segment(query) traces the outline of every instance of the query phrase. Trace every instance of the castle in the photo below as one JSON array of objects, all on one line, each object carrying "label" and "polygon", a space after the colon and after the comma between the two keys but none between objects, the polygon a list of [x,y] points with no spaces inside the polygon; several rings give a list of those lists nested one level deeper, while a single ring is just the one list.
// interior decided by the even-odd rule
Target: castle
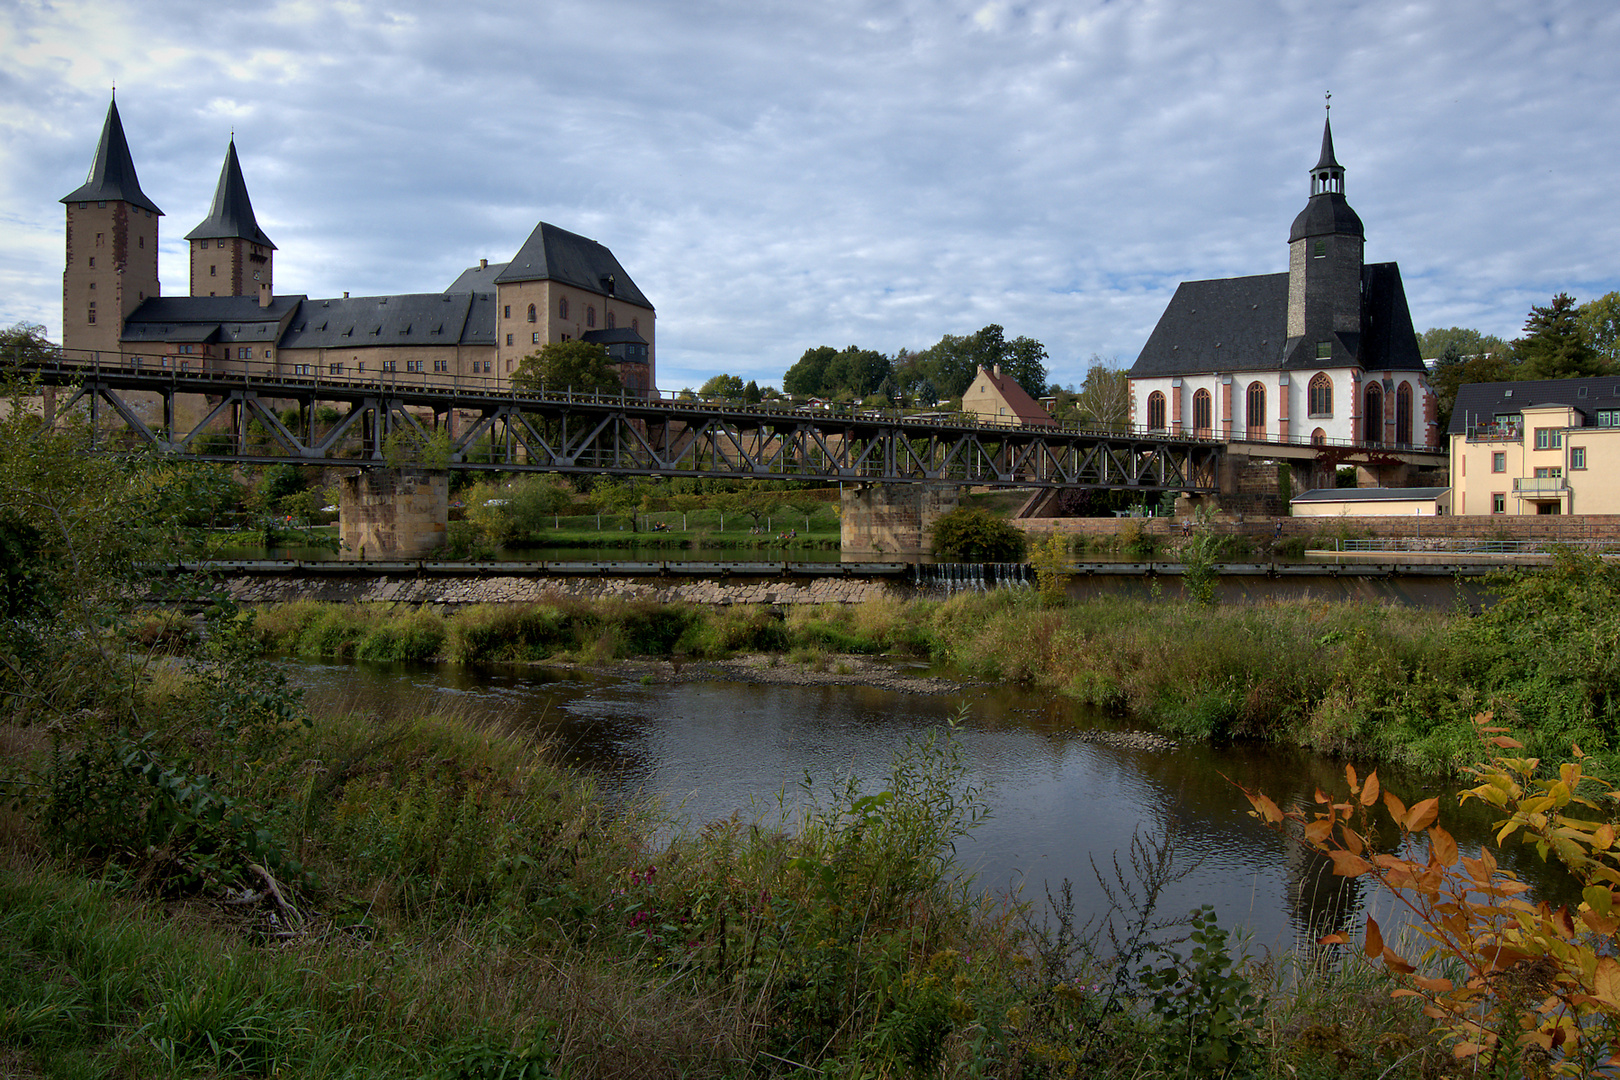
[{"label": "castle", "polygon": [[494,264],[482,259],[439,293],[320,299],[274,293],[274,245],[257,224],[232,138],[208,216],[184,237],[189,243],[189,296],[164,297],[158,279],[159,219],[165,215],[141,189],[114,98],[109,108],[86,183],[67,195],[62,344],[70,358],[165,369],[269,374],[347,381],[383,378],[399,384],[460,384],[504,389],[522,358],[549,343],[577,339],[603,344],[627,392],[655,396],[655,310],[606,246],[544,222],[539,223],[509,262]]},{"label": "castle", "polygon": [[1248,440],[1350,446],[1439,447],[1435,394],[1428,384],[1397,264],[1364,264],[1365,227],[1344,196],[1344,169],[1335,159],[1330,120],[1325,121],[1319,162],[1311,169],[1311,196],[1290,229],[1288,272],[1181,283],[1129,373],[1131,421],[1150,430],[1239,441]]}]

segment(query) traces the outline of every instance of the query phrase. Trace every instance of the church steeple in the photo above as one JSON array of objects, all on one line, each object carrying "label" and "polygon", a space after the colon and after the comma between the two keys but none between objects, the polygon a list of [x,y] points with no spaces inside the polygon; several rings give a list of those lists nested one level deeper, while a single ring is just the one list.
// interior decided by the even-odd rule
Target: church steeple
[{"label": "church steeple", "polygon": [[185,236],[191,243],[191,295],[256,296],[266,305],[271,295],[274,245],[258,225],[240,167],[233,136],[229,144],[208,217]]},{"label": "church steeple", "polygon": [[1362,318],[1361,293],[1365,236],[1363,224],[1344,196],[1344,170],[1335,157],[1330,118],[1325,119],[1319,159],[1310,171],[1311,185],[1309,201],[1293,222],[1290,234],[1289,289],[1286,354],[1288,366],[1343,367],[1357,362]]},{"label": "church steeple", "polygon": [[114,97],[109,106],[86,183],[58,201],[64,203],[121,201],[156,215],[163,213],[141,190]]},{"label": "church steeple", "polygon": [[1311,172],[1311,195],[1334,194],[1344,195],[1344,171],[1334,157],[1330,116],[1325,121],[1321,153],[1318,161]]}]

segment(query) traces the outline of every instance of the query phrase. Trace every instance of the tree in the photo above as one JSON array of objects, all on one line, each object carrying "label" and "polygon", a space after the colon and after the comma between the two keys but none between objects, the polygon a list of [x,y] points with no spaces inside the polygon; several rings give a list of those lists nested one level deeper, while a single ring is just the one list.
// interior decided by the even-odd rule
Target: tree
[{"label": "tree", "polygon": [[745,404],[759,404],[762,400],[762,393],[756,381],[750,380],[744,388],[743,395],[743,400]]},{"label": "tree", "polygon": [[43,325],[20,322],[0,331],[0,363],[11,362],[35,362],[46,359],[53,353],[55,347],[45,337],[46,329]]},{"label": "tree", "polygon": [[982,509],[964,506],[951,511],[937,519],[932,529],[932,545],[934,553],[958,559],[977,561],[1012,561],[1022,556],[1025,541],[1024,534],[1005,519]]},{"label": "tree", "polygon": [[707,380],[698,391],[700,397],[709,400],[739,401],[743,398],[745,387],[741,377],[722,373]]},{"label": "tree", "polygon": [[1609,367],[1610,372],[1620,370],[1620,293],[1611,291],[1603,296],[1581,305],[1577,312],[1577,321],[1591,346]]},{"label": "tree", "polygon": [[1499,338],[1462,327],[1430,328],[1418,337],[1420,353],[1425,359],[1435,359],[1435,366],[1429,380],[1436,392],[1438,421],[1442,431],[1448,427],[1459,388],[1464,384],[1484,382],[1511,381],[1517,377],[1517,361],[1510,346]]},{"label": "tree", "polygon": [[783,388],[787,394],[797,396],[822,396],[824,376],[828,365],[837,354],[836,350],[827,345],[806,350],[798,362],[788,369],[784,376]]},{"label": "tree", "polygon": [[538,351],[522,358],[512,376],[512,385],[522,389],[556,392],[571,391],[577,393],[618,393],[622,386],[605,348],[599,344],[577,340],[548,343]]},{"label": "tree", "polygon": [[1047,371],[1044,362],[1049,357],[1042,343],[1026,336],[1020,336],[1008,344],[1007,357],[1002,362],[1003,373],[1013,378],[1033,398],[1040,398],[1046,383]]},{"label": "tree", "polygon": [[1129,425],[1129,382],[1125,371],[1117,365],[1117,360],[1112,364],[1094,353],[1090,359],[1086,377],[1079,391],[1074,394],[1071,407],[1074,419],[1085,426],[1108,431],[1124,431]]},{"label": "tree", "polygon": [[1575,299],[1566,293],[1558,293],[1549,306],[1533,306],[1525,324],[1525,336],[1514,342],[1515,349],[1523,358],[1526,376],[1535,379],[1559,379],[1602,375],[1607,365],[1589,342],[1578,320]]}]

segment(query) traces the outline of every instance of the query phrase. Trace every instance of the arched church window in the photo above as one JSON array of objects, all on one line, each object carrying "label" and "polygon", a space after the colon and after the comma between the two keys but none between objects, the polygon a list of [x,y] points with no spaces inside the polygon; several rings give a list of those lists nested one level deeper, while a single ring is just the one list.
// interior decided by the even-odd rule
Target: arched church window
[{"label": "arched church window", "polygon": [[1155,431],[1166,430],[1166,400],[1163,392],[1155,391],[1149,396],[1147,413],[1149,429]]},{"label": "arched church window", "polygon": [[596,314],[594,306],[587,305],[585,321],[588,328],[594,328],[596,325]]},{"label": "arched church window", "polygon": [[527,312],[527,321],[533,323],[537,321],[537,317],[536,306],[532,303],[528,305]]},{"label": "arched church window", "polygon": [[1196,434],[1200,437],[1207,437],[1211,434],[1212,424],[1212,396],[1208,390],[1199,389],[1194,395],[1193,402],[1193,424]]},{"label": "arched church window", "polygon": [[1317,446],[1324,446],[1326,443],[1326,434],[1323,428],[1318,427],[1312,432],[1310,440],[1312,445]]},{"label": "arched church window", "polygon": [[631,327],[632,331],[639,333],[639,320],[635,318],[632,319]]},{"label": "arched church window", "polygon": [[567,320],[569,307],[567,297],[562,297],[559,301],[559,318]]},{"label": "arched church window", "polygon": [[1364,395],[1363,440],[1367,445],[1381,445],[1384,440],[1384,405],[1382,387],[1375,382],[1368,385]]},{"label": "arched church window", "polygon": [[608,309],[605,314],[605,325],[607,329],[614,329],[616,326],[616,320],[615,313]]},{"label": "arched church window", "polygon": [[1246,414],[1247,434],[1250,439],[1264,439],[1266,430],[1266,392],[1263,384],[1257,381],[1250,384],[1246,396]]},{"label": "arched church window", "polygon": [[1395,440],[1398,444],[1409,445],[1413,444],[1412,431],[1412,395],[1410,383],[1402,382],[1397,389],[1396,394],[1395,424],[1396,422]]},{"label": "arched church window", "polygon": [[1308,391],[1308,413],[1313,416],[1331,416],[1333,410],[1332,395],[1332,379],[1324,373],[1319,373],[1310,380]]}]

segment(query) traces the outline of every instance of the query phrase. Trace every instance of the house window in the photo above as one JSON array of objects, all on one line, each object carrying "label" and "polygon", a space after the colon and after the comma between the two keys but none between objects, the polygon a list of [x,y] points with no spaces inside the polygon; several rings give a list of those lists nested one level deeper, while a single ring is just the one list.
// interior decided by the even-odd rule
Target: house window
[{"label": "house window", "polygon": [[447,360],[436,360],[434,363],[434,371],[437,373],[447,373],[449,369]]},{"label": "house window", "polygon": [[486,360],[482,362],[482,369],[484,373],[490,373],[492,370],[492,361]]},{"label": "house window", "polygon": [[1319,373],[1311,379],[1308,389],[1308,411],[1311,416],[1332,416],[1332,379],[1324,373]]},{"label": "house window", "polygon": [[1212,425],[1212,396],[1208,391],[1200,389],[1194,394],[1193,403],[1193,422],[1196,433],[1201,436],[1209,436]]},{"label": "house window", "polygon": [[1506,456],[1505,452],[1494,452],[1492,455],[1492,462],[1491,471],[1494,473],[1506,473]]},{"label": "house window", "polygon": [[1261,439],[1265,438],[1266,418],[1266,398],[1265,387],[1257,381],[1249,385],[1246,396],[1246,419],[1249,439]]},{"label": "house window", "polygon": [[87,314],[87,320],[88,324],[96,324],[96,313],[94,305],[94,302],[91,302]]},{"label": "house window", "polygon": [[527,321],[534,324],[537,320],[536,306],[532,303],[528,305],[527,312]]},{"label": "house window", "polygon": [[1533,472],[1533,477],[1537,479],[1554,479],[1562,477],[1562,467],[1536,467]]},{"label": "house window", "polygon": [[395,372],[397,361],[384,361],[382,364],[382,371],[387,372]]},{"label": "house window", "polygon": [[1535,450],[1558,449],[1562,447],[1562,430],[1553,428],[1537,428],[1535,432]]},{"label": "house window", "polygon": [[1620,410],[1597,410],[1596,415],[1597,418],[1595,426],[1602,427],[1620,427]]},{"label": "house window", "polygon": [[1506,497],[1505,493],[1492,493],[1492,514],[1504,514],[1506,511]]},{"label": "house window", "polygon": [[1150,430],[1159,431],[1166,430],[1166,403],[1165,395],[1161,392],[1155,391],[1149,397],[1147,414],[1148,418],[1148,426]]},{"label": "house window", "polygon": [[1330,359],[1332,355],[1332,346],[1331,339],[1327,341],[1319,341],[1316,346],[1316,357],[1319,359]]},{"label": "house window", "polygon": [[1573,471],[1578,469],[1582,470],[1586,469],[1586,451],[1585,447],[1572,447],[1570,449],[1570,467]]},{"label": "house window", "polygon": [[406,369],[408,373],[418,373],[422,371],[422,362],[418,360],[414,361],[407,361]]},{"label": "house window", "polygon": [[559,301],[559,317],[567,320],[569,307],[567,297],[562,297]]},{"label": "house window", "polygon": [[306,364],[301,365],[295,365],[295,375],[306,376],[311,375],[311,366]]},{"label": "house window", "polygon": [[513,345],[513,334],[508,333],[505,338],[505,343],[508,347]]},{"label": "house window", "polygon": [[596,313],[594,307],[588,305],[586,309],[586,326],[593,329],[596,325]]}]

